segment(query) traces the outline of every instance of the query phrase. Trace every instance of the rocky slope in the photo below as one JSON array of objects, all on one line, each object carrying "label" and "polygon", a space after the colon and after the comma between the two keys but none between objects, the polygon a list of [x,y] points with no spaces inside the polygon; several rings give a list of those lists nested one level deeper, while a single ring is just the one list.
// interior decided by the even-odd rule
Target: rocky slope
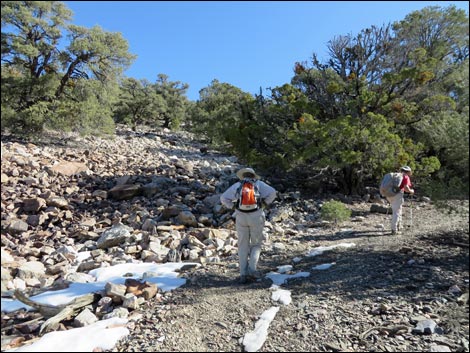
[{"label": "rocky slope", "polygon": [[[353,212],[351,220],[339,226],[325,224],[317,216],[323,200],[306,198],[296,189],[282,192],[268,213],[266,232],[269,236],[262,253],[260,267],[265,276],[259,281],[245,285],[238,285],[236,236],[230,212],[221,206],[218,197],[236,179],[235,173],[241,166],[235,158],[211,151],[188,134],[163,131],[134,132],[122,128],[114,139],[51,136],[34,144],[2,137],[1,209],[2,213],[2,296],[11,296],[16,288],[29,295],[77,281],[88,281],[87,272],[98,267],[139,260],[144,262],[195,261],[203,265],[180,274],[189,280],[186,285],[169,293],[148,294],[138,308],[128,307],[130,335],[121,341],[112,351],[244,351],[243,337],[254,328],[262,313],[271,307],[279,307],[260,351],[468,351],[468,283],[469,279],[468,242],[468,202],[453,204],[459,212],[445,213],[426,198],[407,203],[405,210],[406,232],[398,237],[392,237],[387,230],[390,218],[387,209],[374,190],[360,198],[341,198]],[[2,350],[37,337],[43,318],[36,312],[2,314]],[[286,306],[272,299],[273,289],[269,274],[288,264],[288,274],[303,272],[310,275],[286,281],[281,287],[291,292],[292,301]],[[81,262],[79,252],[92,251],[93,258]],[[315,256],[307,256],[320,246],[332,248]],[[73,322],[64,320],[57,329],[70,329]],[[100,307],[95,304],[89,307],[101,319]],[[286,189],[282,182],[273,185],[280,190]],[[349,247],[333,247],[344,243],[355,244]],[[319,271],[326,263],[332,267]]]}]

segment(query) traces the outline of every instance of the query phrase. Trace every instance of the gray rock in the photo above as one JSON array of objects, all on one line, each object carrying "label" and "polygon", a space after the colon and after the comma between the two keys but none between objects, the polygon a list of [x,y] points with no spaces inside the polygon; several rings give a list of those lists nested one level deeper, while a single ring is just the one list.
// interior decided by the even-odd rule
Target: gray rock
[{"label": "gray rock", "polygon": [[415,328],[412,329],[412,333],[419,334],[431,335],[431,334],[435,333],[437,326],[436,322],[434,320],[430,319],[426,319],[418,322]]}]

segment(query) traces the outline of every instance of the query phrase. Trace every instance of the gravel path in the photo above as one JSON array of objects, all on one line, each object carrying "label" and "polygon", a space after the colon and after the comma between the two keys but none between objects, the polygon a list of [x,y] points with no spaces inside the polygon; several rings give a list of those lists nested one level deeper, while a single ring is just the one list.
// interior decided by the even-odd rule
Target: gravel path
[{"label": "gravel path", "polygon": [[[188,284],[174,291],[166,303],[149,303],[143,312],[143,319],[134,323],[134,332],[112,351],[243,351],[242,337],[254,329],[261,313],[273,306],[281,307],[268,329],[268,335],[260,351],[468,351],[468,297],[469,265],[468,242],[468,213],[445,214],[429,204],[419,203],[415,209],[413,228],[408,228],[400,237],[393,237],[377,229],[377,224],[388,224],[389,215],[368,214],[363,222],[348,222],[339,228],[318,228],[312,237],[289,237],[282,239],[270,239],[261,257],[260,268],[265,274],[287,264],[293,265],[293,272],[306,271],[311,273],[310,277],[291,280],[281,287],[291,292],[292,302],[286,306],[272,300],[271,280],[265,277],[259,282],[243,285],[237,283],[236,258],[227,259],[220,264],[211,264],[185,274],[189,279]],[[355,243],[352,248],[336,248],[314,257],[305,257],[308,251],[319,246],[328,246],[341,243]],[[435,322],[434,334],[421,334],[416,331],[417,323]],[[365,204],[358,204],[351,207],[358,214],[365,214],[369,206]],[[311,268],[324,263],[335,263],[330,269],[316,271]],[[286,244],[285,250],[278,250],[272,245],[279,240]],[[302,258],[299,262],[291,261],[296,257]],[[464,203],[462,209],[469,209]]]}]

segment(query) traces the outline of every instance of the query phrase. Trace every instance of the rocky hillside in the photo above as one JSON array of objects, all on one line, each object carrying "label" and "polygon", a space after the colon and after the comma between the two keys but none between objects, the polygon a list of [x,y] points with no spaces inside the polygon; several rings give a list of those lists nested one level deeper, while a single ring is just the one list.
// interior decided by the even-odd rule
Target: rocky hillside
[{"label": "rocky hillside", "polygon": [[[318,212],[324,199],[305,199],[297,189],[288,190],[280,181],[273,185],[283,191],[267,213],[266,232],[269,236],[259,264],[265,276],[259,281],[243,286],[238,284],[237,242],[231,212],[220,205],[219,196],[236,178],[235,173],[242,165],[234,158],[210,150],[187,134],[165,131],[135,132],[121,128],[114,139],[49,136],[34,144],[1,137],[1,193],[2,297],[12,297],[16,291],[27,297],[50,289],[66,287],[70,282],[90,282],[89,270],[129,262],[197,262],[202,266],[186,269],[181,275],[189,279],[186,285],[170,293],[163,293],[148,283],[126,283],[125,293],[137,286],[146,287],[136,295],[143,299],[128,306],[125,300],[116,300],[118,288],[109,288],[105,296],[113,297],[113,306],[123,308],[129,317],[130,333],[113,351],[244,351],[243,337],[253,329],[263,311],[275,305],[280,309],[271,323],[261,351],[468,351],[468,280],[468,202],[453,204],[460,212],[444,213],[425,197],[407,204],[405,211],[406,233],[392,238],[387,230],[390,218],[387,207],[374,191],[359,198],[342,198],[354,213],[349,221],[337,226],[320,221]],[[46,319],[43,311],[2,313],[2,350],[14,347],[37,337]],[[288,273],[306,273],[310,275],[291,279],[281,285],[292,294],[292,303],[279,306],[272,298],[272,281],[268,275],[288,265]],[[103,319],[103,306],[96,300],[86,305],[96,319]],[[69,318],[43,331],[70,329],[78,324]],[[328,249],[319,256],[307,256],[320,247]],[[79,254],[88,250],[93,255],[85,260]]]}]

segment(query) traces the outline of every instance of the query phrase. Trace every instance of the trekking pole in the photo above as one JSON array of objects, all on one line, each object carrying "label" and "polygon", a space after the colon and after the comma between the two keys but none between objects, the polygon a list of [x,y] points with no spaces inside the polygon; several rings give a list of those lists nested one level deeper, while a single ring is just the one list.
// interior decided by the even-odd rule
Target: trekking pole
[{"label": "trekking pole", "polygon": [[410,230],[414,229],[413,228],[413,197],[414,196],[410,195]]}]

